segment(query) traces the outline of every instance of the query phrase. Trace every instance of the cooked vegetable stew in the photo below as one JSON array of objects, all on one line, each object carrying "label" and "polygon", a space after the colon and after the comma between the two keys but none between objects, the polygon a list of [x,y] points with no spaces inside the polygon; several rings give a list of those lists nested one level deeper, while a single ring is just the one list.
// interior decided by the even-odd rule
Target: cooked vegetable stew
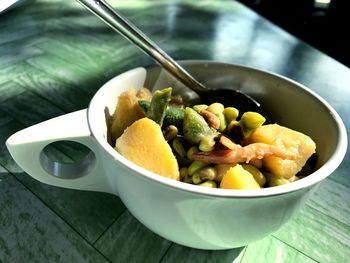
[{"label": "cooked vegetable stew", "polygon": [[143,88],[138,90],[131,89],[123,93],[119,97],[116,109],[110,121],[110,133],[115,149],[127,159],[146,169],[163,176],[184,182],[205,187],[233,189],[256,189],[281,185],[293,182],[309,174],[312,170],[308,164],[308,160],[315,156],[316,145],[310,137],[302,133],[277,124],[265,124],[265,117],[256,112],[241,112],[233,106],[225,107],[220,103],[214,103],[210,105],[185,105],[180,97],[172,95],[172,88],[167,88],[155,91],[152,95],[149,90]]}]

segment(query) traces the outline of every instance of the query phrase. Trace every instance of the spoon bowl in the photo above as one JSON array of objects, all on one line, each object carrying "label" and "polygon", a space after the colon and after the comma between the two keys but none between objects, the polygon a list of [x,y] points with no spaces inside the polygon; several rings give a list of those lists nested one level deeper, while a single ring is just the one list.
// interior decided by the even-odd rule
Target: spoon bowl
[{"label": "spoon bowl", "polygon": [[183,98],[188,100],[186,102],[189,104],[200,103],[209,104],[215,102],[220,102],[227,106],[234,106],[238,108],[243,112],[248,111],[255,111],[261,113],[260,104],[251,97],[239,91],[225,87],[213,87],[214,89],[209,88],[195,78],[159,47],[141,31],[134,25],[115,11],[105,0],[77,0],[82,4],[90,11],[115,30],[151,57],[165,69],[174,77],[188,88],[196,93]]}]

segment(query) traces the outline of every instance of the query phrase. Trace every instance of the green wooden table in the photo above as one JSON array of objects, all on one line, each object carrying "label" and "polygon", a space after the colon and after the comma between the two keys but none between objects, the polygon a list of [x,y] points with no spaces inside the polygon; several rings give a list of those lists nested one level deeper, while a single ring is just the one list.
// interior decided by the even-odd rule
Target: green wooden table
[{"label": "green wooden table", "polygon": [[[36,181],[22,171],[11,158],[4,144],[5,140],[16,131],[47,119],[87,107],[90,99],[99,87],[110,78],[126,70],[142,65],[152,64],[151,60],[74,1],[52,0],[36,0],[0,15],[0,262],[196,262],[350,262],[350,158],[348,154],[339,169],[326,179],[303,208],[290,222],[277,232],[261,240],[242,248],[222,251],[203,251],[180,246],[158,236],[141,225],[127,210],[118,197],[109,194],[63,189],[46,185]],[[248,65],[279,73],[304,84],[325,98],[339,113],[350,131],[350,70],[341,64],[275,26],[244,6],[234,1],[143,1],[109,0],[115,7],[154,39],[164,49],[177,59],[204,59]],[[80,151],[62,146],[51,150],[67,161],[80,157]]]}]

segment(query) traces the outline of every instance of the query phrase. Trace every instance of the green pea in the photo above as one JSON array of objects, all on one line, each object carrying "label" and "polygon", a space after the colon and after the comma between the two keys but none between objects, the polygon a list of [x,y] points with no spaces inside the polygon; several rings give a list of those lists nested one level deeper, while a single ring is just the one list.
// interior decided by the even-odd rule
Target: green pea
[{"label": "green pea", "polygon": [[192,182],[195,184],[200,184],[202,181],[200,177],[199,176],[199,175],[194,174],[192,177]]},{"label": "green pea", "polygon": [[180,176],[180,180],[185,179],[183,178],[188,177],[188,169],[187,167],[184,167],[180,168],[179,172]]},{"label": "green pea", "polygon": [[173,125],[170,125],[166,127],[163,133],[164,135],[164,137],[168,142],[174,139],[178,135],[178,131],[177,127]]},{"label": "green pea", "polygon": [[262,115],[256,112],[245,112],[242,116],[240,122],[240,123],[244,129],[247,129],[252,130],[257,128],[261,126],[266,120]]},{"label": "green pea", "polygon": [[201,180],[204,181],[208,180],[210,181],[215,180],[217,175],[217,171],[216,168],[212,167],[205,167],[201,169],[200,169],[193,174],[193,176],[198,175]]},{"label": "green pea", "polygon": [[198,104],[200,105],[195,105],[192,107],[196,112],[200,113],[202,111],[207,109],[208,107],[208,105],[202,104]]},{"label": "green pea", "polygon": [[188,168],[188,172],[189,176],[191,176],[197,171],[209,165],[207,164],[209,163],[207,163],[200,161],[193,161]]},{"label": "green pea", "polygon": [[197,185],[210,188],[217,188],[217,185],[215,181],[206,181]]},{"label": "green pea", "polygon": [[187,175],[188,176],[186,176],[181,180],[185,183],[187,183],[192,184],[193,182],[191,177]]},{"label": "green pea", "polygon": [[237,109],[233,107],[226,107],[223,112],[224,115],[227,123],[230,123],[231,121],[235,121],[238,116],[239,116],[239,112],[238,109]]},{"label": "green pea", "polygon": [[223,113],[220,113],[216,115],[219,119],[220,123],[219,129],[217,129],[221,132],[222,132],[226,129],[227,125],[227,123],[225,117]]},{"label": "green pea", "polygon": [[192,148],[191,146],[187,152],[187,157],[189,160],[193,160],[192,156],[196,153],[200,151],[199,150],[197,146],[192,146]]},{"label": "green pea", "polygon": [[224,105],[221,103],[213,103],[209,105],[207,109],[209,111],[217,115],[218,114],[219,114],[223,113],[224,109]]},{"label": "green pea", "polygon": [[185,148],[182,143],[181,139],[178,137],[176,138],[172,141],[172,147],[177,154],[181,157],[185,157],[186,156],[186,152]]},{"label": "green pea", "polygon": [[224,109],[225,109],[223,104],[221,103],[213,103],[209,105],[207,109],[208,111],[213,113],[218,117],[220,122],[219,131],[222,132],[225,130],[227,123],[225,119],[225,117],[223,113]]},{"label": "green pea", "polygon": [[215,137],[213,136],[207,136],[203,138],[200,142],[199,147],[198,147],[200,151],[207,152],[212,151],[214,149],[215,143]]},{"label": "green pea", "polygon": [[280,176],[278,176],[271,174],[266,174],[267,184],[269,187],[278,186],[290,183],[288,180]]}]

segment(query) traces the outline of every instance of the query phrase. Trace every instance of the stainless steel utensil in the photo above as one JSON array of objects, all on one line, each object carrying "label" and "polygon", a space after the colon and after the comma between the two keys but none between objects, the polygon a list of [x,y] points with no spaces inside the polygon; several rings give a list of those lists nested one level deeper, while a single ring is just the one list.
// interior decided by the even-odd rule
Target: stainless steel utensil
[{"label": "stainless steel utensil", "polygon": [[89,10],[107,24],[151,57],[170,73],[173,76],[183,84],[198,94],[202,103],[220,102],[228,106],[234,106],[238,108],[243,112],[248,110],[259,111],[260,104],[249,96],[237,90],[225,88],[215,89],[209,89],[197,80],[181,66],[177,63],[166,53],[134,25],[115,11],[105,0],[77,0]]}]

